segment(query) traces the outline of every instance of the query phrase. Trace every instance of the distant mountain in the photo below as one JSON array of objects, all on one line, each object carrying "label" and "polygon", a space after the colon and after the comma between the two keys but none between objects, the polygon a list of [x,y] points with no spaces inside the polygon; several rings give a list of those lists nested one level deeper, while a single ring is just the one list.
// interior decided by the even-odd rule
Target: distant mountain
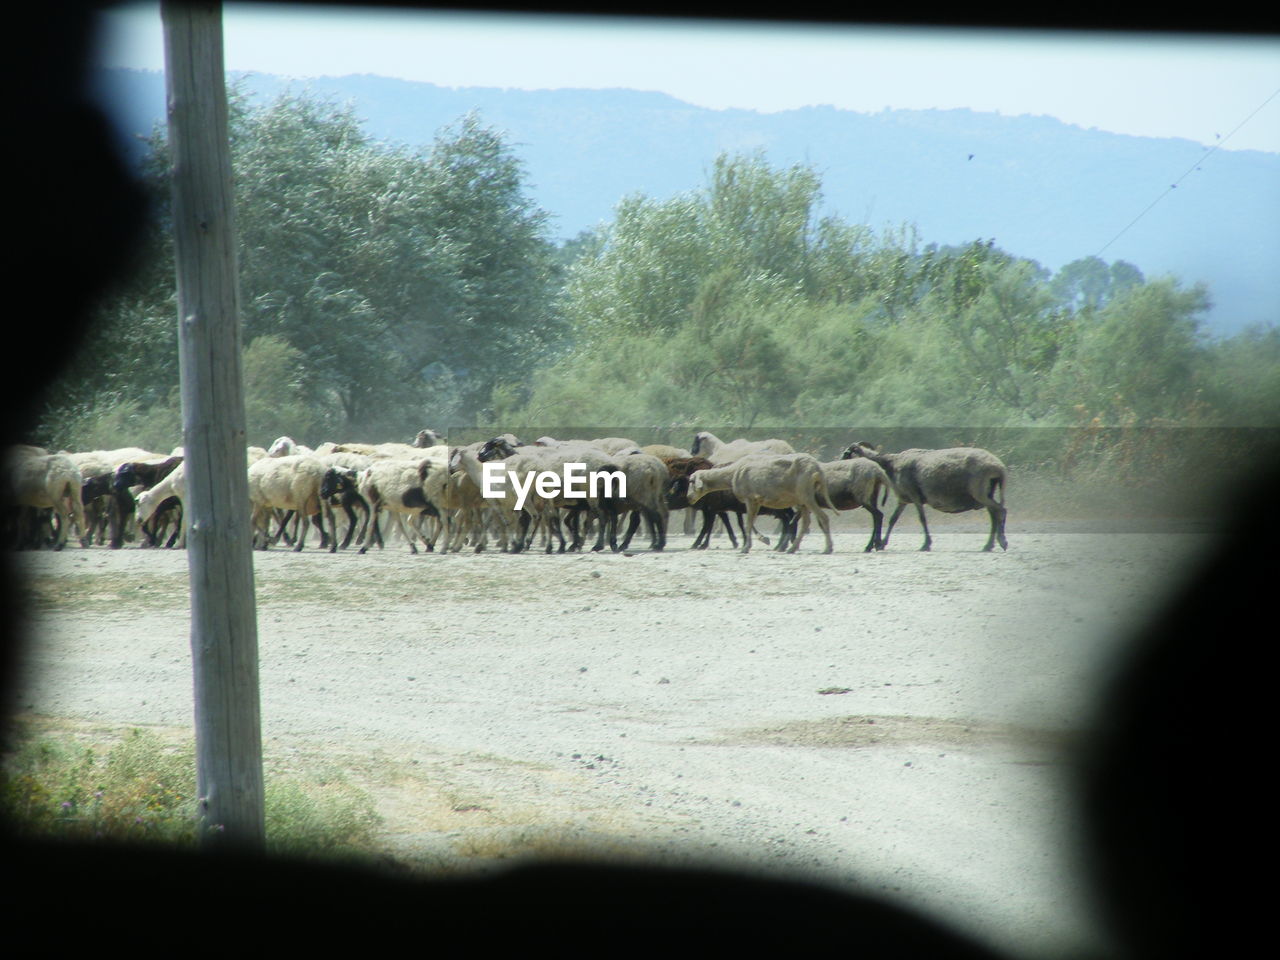
[{"label": "distant mountain", "polygon": [[[1191,141],[1127,136],[1073,126],[1045,116],[1007,116],[963,110],[892,110],[866,114],[824,106],[769,113],[698,108],[661,93],[617,89],[529,91],[487,88],[450,88],[367,75],[294,81],[255,73],[245,78],[251,94],[268,97],[290,86],[353,103],[371,137],[411,145],[429,145],[439,129],[474,109],[486,123],[504,131],[526,164],[532,197],[554,217],[554,232],[562,240],[611,217],[618,199],[633,192],[660,198],[703,187],[717,153],[762,149],[773,164],[807,163],[821,173],[827,212],[877,228],[913,223],[926,243],[956,244],[989,237],[1009,253],[1035,259],[1050,270],[1091,254],[1130,261],[1151,277],[1171,272],[1186,283],[1207,282],[1214,305],[1209,318],[1213,333],[1231,334],[1254,322],[1280,323],[1280,153],[1214,150]],[[135,136],[164,118],[163,78],[157,72],[104,70],[99,87],[132,151],[139,150]]]}]

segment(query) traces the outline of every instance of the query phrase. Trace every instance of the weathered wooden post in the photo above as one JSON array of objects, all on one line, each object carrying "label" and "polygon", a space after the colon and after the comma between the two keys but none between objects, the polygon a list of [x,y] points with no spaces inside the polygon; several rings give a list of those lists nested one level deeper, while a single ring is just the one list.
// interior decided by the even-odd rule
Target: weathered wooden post
[{"label": "weathered wooden post", "polygon": [[256,623],[247,477],[236,242],[219,2],[162,0],[169,136],[172,159],[172,206],[177,286],[188,535],[198,785],[206,847],[262,850],[265,840]]}]

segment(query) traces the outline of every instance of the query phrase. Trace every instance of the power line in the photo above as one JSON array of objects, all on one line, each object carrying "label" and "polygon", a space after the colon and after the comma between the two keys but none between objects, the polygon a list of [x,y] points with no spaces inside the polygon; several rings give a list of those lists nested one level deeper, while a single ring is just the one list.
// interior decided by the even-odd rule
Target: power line
[{"label": "power line", "polygon": [[1102,253],[1140,220],[1153,208],[1179,185],[1190,174],[1200,169],[1200,165],[1211,155],[1224,145],[1227,141],[1280,93],[1279,87],[1226,135],[1222,137],[1165,190],[1128,224],[1099,249],[1094,256],[1100,257]]}]

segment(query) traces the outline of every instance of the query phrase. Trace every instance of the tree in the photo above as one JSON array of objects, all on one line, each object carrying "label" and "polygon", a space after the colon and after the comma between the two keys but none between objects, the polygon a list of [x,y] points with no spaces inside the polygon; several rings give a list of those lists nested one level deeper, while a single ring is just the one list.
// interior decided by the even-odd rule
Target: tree
[{"label": "tree", "polygon": [[1184,291],[1173,278],[1162,278],[1131,288],[1107,304],[1100,312],[1077,323],[1075,340],[1054,374],[1067,379],[1064,392],[1106,422],[1135,421],[1141,425],[1158,420],[1175,423],[1183,418],[1192,404],[1197,370],[1205,352],[1199,322],[1209,303],[1206,289],[1200,283]]},{"label": "tree", "polygon": [[[277,375],[298,387],[316,429],[389,435],[471,415],[505,371],[531,363],[563,335],[554,301],[559,274],[554,246],[544,237],[546,218],[524,195],[523,167],[501,136],[472,116],[441,132],[428,149],[419,151],[370,141],[352,110],[315,97],[287,92],[264,105],[255,105],[233,88],[230,94],[230,131],[238,216],[244,339],[269,337],[290,348],[290,364]],[[163,403],[177,380],[171,253],[165,233],[169,212],[164,185],[169,162],[166,134],[160,129],[151,137],[146,173],[156,197],[153,254],[142,273],[105,306],[73,374],[65,376],[52,395],[51,424],[106,402]]]},{"label": "tree", "polygon": [[1137,268],[1123,260],[1117,260],[1109,266],[1095,255],[1073,261],[1063,266],[1053,278],[1050,285],[1051,292],[1066,307],[1074,311],[1097,311],[1117,296],[1142,283],[1144,278]]},{"label": "tree", "polygon": [[1011,257],[988,242],[971,244],[957,255],[934,259],[929,267],[937,284],[925,302],[925,310],[933,310],[959,350],[951,362],[969,375],[971,394],[990,397],[1009,409],[1034,420],[1047,413],[1040,400],[1042,377],[1050,370],[1060,348],[1063,320],[1045,283],[1045,273],[1035,262]]},{"label": "tree", "polygon": [[496,378],[512,366],[528,365],[561,339],[564,332],[554,304],[558,274],[555,246],[546,238],[548,216],[524,195],[524,167],[497,131],[482,125],[472,113],[438,135],[425,165],[424,199],[430,210],[436,236],[449,244],[459,302],[449,324],[429,330],[430,341],[412,359],[418,365],[437,359],[446,364],[454,375],[465,378],[462,406],[473,409],[490,392]]}]

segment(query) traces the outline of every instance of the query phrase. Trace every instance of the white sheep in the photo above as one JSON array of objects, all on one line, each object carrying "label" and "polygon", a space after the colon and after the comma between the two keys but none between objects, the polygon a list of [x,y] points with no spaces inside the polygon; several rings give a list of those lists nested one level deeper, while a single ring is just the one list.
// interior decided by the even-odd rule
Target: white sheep
[{"label": "white sheep", "polygon": [[[448,481],[447,459],[438,456],[424,457],[428,450],[414,449],[416,456],[412,459],[377,458],[359,475],[357,483],[360,495],[369,503],[372,513],[366,538],[360,553],[366,553],[372,543],[376,533],[379,513],[384,509],[390,513],[413,553],[418,553],[415,539],[421,539],[429,550],[433,549],[434,540],[422,534],[415,526],[406,530],[405,517],[417,522],[424,513],[436,517],[440,516],[439,500],[443,499],[440,491]],[[435,500],[429,499],[419,470],[424,461],[438,466],[434,477],[430,472],[432,490],[435,494]],[[446,528],[446,541],[451,530]]]},{"label": "white sheep", "polygon": [[300,527],[293,548],[296,553],[305,547],[308,524],[314,525],[320,530],[323,544],[325,537],[320,491],[326,468],[323,462],[314,456],[296,456],[268,457],[257,461],[248,467],[248,482],[253,528],[266,534],[261,541],[261,549],[266,549],[279,538],[279,531],[274,538],[270,536],[270,521],[276,510],[297,512]]},{"label": "white sheep", "polygon": [[827,540],[823,553],[831,553],[833,548],[829,522],[822,507],[832,508],[825,480],[817,460],[808,454],[771,455],[757,454],[744,457],[728,465],[696,471],[690,475],[688,498],[691,505],[710,491],[728,489],[747,507],[742,553],[750,551],[754,519],[763,506],[777,509],[790,507],[797,510],[799,531],[792,539],[788,552],[794,553],[808,530],[810,513],[816,516]]},{"label": "white sheep", "polygon": [[288,436],[281,436],[268,448],[267,455],[274,458],[289,456],[297,456],[314,455],[315,451],[308,447],[298,443]]},{"label": "white sheep", "polygon": [[70,526],[74,522],[79,532],[82,547],[88,547],[88,533],[81,496],[82,480],[79,469],[71,457],[64,454],[39,454],[30,452],[38,448],[24,446],[7,450],[6,469],[9,488],[7,499],[12,506],[52,510],[58,519],[58,532],[52,549],[60,550],[64,547],[69,534]]},{"label": "white sheep", "polygon": [[[566,463],[583,464],[587,473],[615,474],[621,472],[617,462],[586,441],[551,441],[555,446],[513,446],[501,438],[494,438],[485,444],[478,459],[482,461],[503,460],[504,471],[515,476],[503,484],[503,507],[512,516],[522,512],[519,522],[520,532],[513,549],[517,552],[526,548],[536,530],[535,521],[545,523],[550,534],[559,540],[561,553],[567,549],[561,529],[559,510],[565,508],[578,513],[584,512],[601,524],[594,550],[602,550],[607,538],[611,549],[617,550],[617,514],[622,498],[602,485],[592,496],[568,498],[561,493],[553,497],[541,497],[531,485],[531,477],[545,472],[562,475]],[[574,526],[574,540],[571,549],[580,549],[584,535],[581,525]],[[514,489],[517,483],[529,491],[522,508],[516,507],[520,499]],[[552,543],[548,539],[547,552],[552,551]]]},{"label": "white sheep", "polygon": [[760,441],[750,441],[740,438],[727,443],[707,431],[703,431],[696,434],[688,456],[704,457],[719,466],[730,463],[752,454],[791,454],[795,452],[793,447],[785,441],[778,439],[771,439]]},{"label": "white sheep", "polygon": [[447,544],[446,549],[459,550],[464,542],[471,542],[480,553],[487,545],[489,527],[496,528],[500,549],[505,552],[509,548],[510,511],[499,509],[493,500],[483,497],[483,466],[477,458],[485,442],[481,441],[467,446],[452,449],[449,465],[451,473],[448,503],[455,508],[455,533],[452,544]]},{"label": "white sheep", "polygon": [[635,441],[627,438],[613,437],[608,437],[587,441],[593,446],[609,455],[614,455],[626,449],[639,448]]},{"label": "white sheep", "polygon": [[[185,461],[176,466],[173,471],[151,488],[140,493],[137,498],[135,514],[138,524],[146,524],[164,502],[170,498],[176,498],[185,507]],[[187,524],[184,510],[181,522],[179,546],[185,549],[187,538]]]}]

